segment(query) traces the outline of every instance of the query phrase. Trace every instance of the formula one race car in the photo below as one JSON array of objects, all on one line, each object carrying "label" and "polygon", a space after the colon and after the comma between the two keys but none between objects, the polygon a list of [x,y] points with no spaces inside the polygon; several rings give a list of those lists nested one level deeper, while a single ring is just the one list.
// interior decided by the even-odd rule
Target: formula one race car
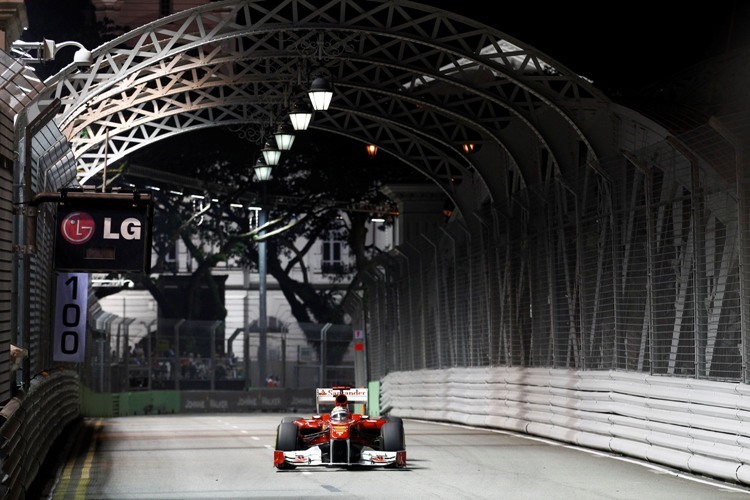
[{"label": "formula one race car", "polygon": [[[365,411],[354,413],[351,406],[366,409],[368,394],[367,389],[338,386],[331,388],[316,388],[316,414],[309,419],[300,417],[284,417],[278,426],[274,456],[274,466],[278,469],[294,469],[299,466],[377,466],[406,467],[406,456],[403,423],[399,417],[370,418]],[[322,413],[320,408],[333,406],[329,413]]]}]

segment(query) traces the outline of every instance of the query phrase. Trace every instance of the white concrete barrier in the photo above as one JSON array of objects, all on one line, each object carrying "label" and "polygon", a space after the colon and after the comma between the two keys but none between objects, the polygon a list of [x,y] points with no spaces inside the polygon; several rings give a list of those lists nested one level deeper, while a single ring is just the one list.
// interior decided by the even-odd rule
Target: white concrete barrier
[{"label": "white concrete barrier", "polygon": [[381,382],[381,412],[403,417],[456,423],[515,431],[624,455],[719,479],[750,485],[750,388],[747,384],[721,382],[613,371],[581,371],[534,368],[479,367],[389,373]]}]

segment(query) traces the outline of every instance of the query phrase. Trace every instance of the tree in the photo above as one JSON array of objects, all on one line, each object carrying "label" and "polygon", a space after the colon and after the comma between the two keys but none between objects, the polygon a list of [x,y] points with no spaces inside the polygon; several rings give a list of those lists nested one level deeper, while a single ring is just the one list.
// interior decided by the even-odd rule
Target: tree
[{"label": "tree", "polygon": [[[251,166],[260,153],[258,146],[239,139],[236,133],[218,127],[160,143],[133,156],[123,165],[119,185],[129,188],[160,185],[162,189],[154,192],[155,204],[153,245],[157,258],[153,265],[154,273],[171,272],[165,258],[177,239],[183,241],[198,265],[192,273],[189,290],[193,294],[200,284],[212,286],[211,271],[217,264],[231,261],[255,269],[258,265],[258,241],[263,238],[267,247],[267,271],[278,283],[295,319],[300,323],[344,323],[341,296],[356,291],[347,287],[352,274],[364,269],[368,261],[378,253],[378,249],[366,243],[373,212],[394,211],[392,202],[378,190],[384,179],[397,180],[413,175],[410,169],[381,159],[372,160],[366,156],[363,145],[350,140],[325,138],[324,134],[308,131],[296,138],[295,146],[273,170],[273,179],[264,184],[253,180]],[[313,286],[304,256],[322,239],[330,236],[345,241],[354,261],[353,270],[330,270],[327,287]],[[255,227],[247,212],[233,207],[236,202],[261,203],[268,209],[268,224],[263,228]],[[152,294],[163,310],[170,310],[170,305],[151,278],[144,274],[139,280]],[[203,196],[202,200],[169,193],[188,190]],[[147,178],[136,175],[136,164],[143,171],[153,173]],[[330,360],[335,363],[343,354],[329,351]],[[187,300],[195,300],[192,294]],[[380,229],[391,223],[385,222]]]}]

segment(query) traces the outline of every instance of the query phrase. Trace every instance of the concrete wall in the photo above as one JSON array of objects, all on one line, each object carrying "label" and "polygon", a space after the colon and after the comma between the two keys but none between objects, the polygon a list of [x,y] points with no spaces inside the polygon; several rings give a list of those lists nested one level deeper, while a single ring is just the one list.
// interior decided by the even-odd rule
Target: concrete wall
[{"label": "concrete wall", "polygon": [[586,371],[497,367],[481,367],[389,373],[381,382],[381,411],[397,416],[510,430],[624,455],[727,481],[750,485],[750,386],[740,383],[729,383],[611,371]]}]

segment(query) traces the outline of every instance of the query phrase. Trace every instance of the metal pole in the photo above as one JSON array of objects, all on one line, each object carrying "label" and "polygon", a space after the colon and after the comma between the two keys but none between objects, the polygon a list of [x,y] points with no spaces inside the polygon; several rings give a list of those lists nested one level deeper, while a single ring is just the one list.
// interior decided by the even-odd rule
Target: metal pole
[{"label": "metal pole", "polygon": [[216,360],[216,330],[220,324],[220,321],[215,321],[212,325],[210,331],[210,358],[209,362],[210,390],[213,391],[215,390],[215,376],[217,363]]},{"label": "metal pole", "polygon": [[[244,317],[243,326],[243,364],[245,376],[244,377],[244,386],[245,390],[250,389],[250,361],[249,338],[249,326],[250,328],[249,311],[250,286],[249,269],[244,269],[244,283],[246,292],[244,297],[243,306],[243,313]],[[231,347],[227,349],[231,352]]]},{"label": "metal pole", "polygon": [[740,319],[742,382],[747,383],[750,378],[748,371],[750,352],[750,302],[748,298],[750,291],[750,242],[750,226],[748,214],[750,214],[750,164],[748,160],[747,150],[750,143],[745,135],[739,135],[725,124],[715,118],[710,118],[709,125],[713,128],[733,146],[735,157],[735,171],[738,225],[739,263]]},{"label": "metal pole", "polygon": [[327,332],[333,324],[327,323],[321,328],[320,335],[320,364],[319,383],[319,387],[325,387],[325,382],[326,376],[325,376],[327,361]]},{"label": "metal pole", "polygon": [[[266,259],[266,244],[263,238],[258,243],[259,292],[259,340],[258,355],[259,377],[263,377],[266,373],[267,349],[267,311],[266,304],[267,300],[266,293],[266,276],[267,272]],[[259,224],[261,228],[266,222],[266,211],[265,207],[259,211]]]},{"label": "metal pole", "polygon": [[186,322],[184,318],[177,321],[173,328],[174,339],[175,345],[175,351],[176,355],[174,376],[175,384],[175,390],[180,390],[180,383],[182,376],[182,360],[180,340],[180,329],[182,324]]},{"label": "metal pole", "polygon": [[433,249],[433,261],[435,276],[434,280],[435,290],[434,289],[435,296],[436,312],[438,316],[435,326],[436,331],[435,340],[435,351],[437,359],[437,368],[439,369],[443,368],[442,358],[443,359],[442,345],[443,327],[443,318],[439,316],[443,305],[440,302],[440,271],[438,251],[437,245],[430,240],[424,233],[420,233],[420,235]]},{"label": "metal pole", "polygon": [[282,332],[281,337],[281,360],[282,370],[280,383],[280,387],[287,387],[286,378],[287,380],[287,368],[286,345],[286,332]]},{"label": "metal pole", "polygon": [[[34,135],[49,122],[53,119],[60,106],[60,100],[56,99],[45,108],[25,127],[24,138],[24,160],[22,202],[23,226],[24,241],[19,250],[22,254],[22,330],[22,346],[30,351],[23,361],[23,386],[26,391],[30,388],[31,359],[35,354],[31,352],[30,299],[30,290],[31,254],[35,251],[36,241],[36,223],[37,209],[31,203],[33,197],[32,182],[32,140]],[[49,345],[47,337],[41,336],[42,347],[37,355],[47,356]]]},{"label": "metal pole", "polygon": [[99,361],[99,377],[98,392],[106,392],[104,386],[104,380],[105,358],[105,347],[106,337],[97,340],[98,347]]}]

